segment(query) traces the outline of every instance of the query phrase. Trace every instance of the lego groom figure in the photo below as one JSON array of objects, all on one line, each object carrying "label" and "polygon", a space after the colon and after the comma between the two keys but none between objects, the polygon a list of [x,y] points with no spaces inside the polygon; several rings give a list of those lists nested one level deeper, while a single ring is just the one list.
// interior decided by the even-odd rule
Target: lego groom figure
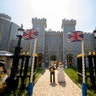
[{"label": "lego groom figure", "polygon": [[51,65],[49,66],[50,74],[50,82],[53,83],[51,82],[55,83],[55,71],[54,62],[51,62]]}]

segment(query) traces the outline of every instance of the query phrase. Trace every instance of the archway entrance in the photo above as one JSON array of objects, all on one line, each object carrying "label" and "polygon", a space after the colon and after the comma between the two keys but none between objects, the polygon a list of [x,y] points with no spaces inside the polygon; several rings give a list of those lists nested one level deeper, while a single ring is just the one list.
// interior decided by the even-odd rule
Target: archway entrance
[{"label": "archway entrance", "polygon": [[57,60],[57,56],[55,55],[51,55],[50,57],[50,61],[56,61]]},{"label": "archway entrance", "polygon": [[38,56],[38,66],[41,67],[43,62],[44,55],[41,53],[39,53]]},{"label": "archway entrance", "polygon": [[73,55],[72,54],[68,54],[67,57],[67,62],[69,66],[72,66],[74,62],[73,61]]}]

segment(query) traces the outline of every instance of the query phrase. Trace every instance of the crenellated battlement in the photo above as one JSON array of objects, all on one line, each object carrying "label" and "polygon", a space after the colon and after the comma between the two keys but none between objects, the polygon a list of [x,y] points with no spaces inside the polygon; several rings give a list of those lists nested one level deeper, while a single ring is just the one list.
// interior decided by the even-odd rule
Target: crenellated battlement
[{"label": "crenellated battlement", "polygon": [[60,36],[61,35],[62,37],[63,32],[59,31],[49,31],[51,30],[47,31],[46,32],[47,35],[51,35],[54,36],[52,35],[57,36],[57,35]]},{"label": "crenellated battlement", "polygon": [[87,38],[93,38],[95,37],[91,37],[95,35],[92,33],[90,33],[84,32],[84,37]]},{"label": "crenellated battlement", "polygon": [[76,25],[76,20],[70,19],[71,20],[65,19],[62,20],[62,24],[61,28],[65,27],[63,26],[66,25]]},{"label": "crenellated battlement", "polygon": [[11,21],[11,17],[3,13],[0,13],[0,18],[6,20]]},{"label": "crenellated battlement", "polygon": [[46,20],[47,19],[43,18],[42,19],[35,17],[37,18],[32,18],[32,21],[33,25],[36,24],[44,24],[45,26],[46,27],[47,27]]},{"label": "crenellated battlement", "polygon": [[92,35],[93,33],[88,32],[84,32],[85,35]]}]

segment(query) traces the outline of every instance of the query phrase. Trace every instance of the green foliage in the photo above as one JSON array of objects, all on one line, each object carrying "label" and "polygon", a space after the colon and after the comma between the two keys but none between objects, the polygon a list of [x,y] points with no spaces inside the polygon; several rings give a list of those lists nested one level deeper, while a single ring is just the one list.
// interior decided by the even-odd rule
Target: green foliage
[{"label": "green foliage", "polygon": [[50,60],[52,61],[56,61],[57,58],[56,55],[51,55]]},{"label": "green foliage", "polygon": [[18,90],[12,91],[10,95],[4,95],[7,96],[27,96],[27,90],[26,89],[22,90],[16,89]]}]

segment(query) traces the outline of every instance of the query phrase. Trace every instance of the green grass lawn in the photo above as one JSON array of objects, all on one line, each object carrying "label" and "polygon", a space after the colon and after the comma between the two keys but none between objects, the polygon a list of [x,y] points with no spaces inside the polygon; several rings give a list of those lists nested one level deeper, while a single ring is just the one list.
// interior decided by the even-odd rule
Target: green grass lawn
[{"label": "green grass lawn", "polygon": [[[67,68],[64,69],[65,72],[72,80],[74,82],[81,88],[82,88],[82,86],[79,82],[78,84],[78,78],[77,69],[72,67],[70,68],[65,69]],[[87,91],[87,95],[90,96],[96,96],[96,90],[88,89]]]},{"label": "green grass lawn", "polygon": [[77,84],[78,84],[78,80],[77,69],[75,68],[66,68],[68,69],[64,69],[64,70],[67,74],[73,81],[74,82]]}]

